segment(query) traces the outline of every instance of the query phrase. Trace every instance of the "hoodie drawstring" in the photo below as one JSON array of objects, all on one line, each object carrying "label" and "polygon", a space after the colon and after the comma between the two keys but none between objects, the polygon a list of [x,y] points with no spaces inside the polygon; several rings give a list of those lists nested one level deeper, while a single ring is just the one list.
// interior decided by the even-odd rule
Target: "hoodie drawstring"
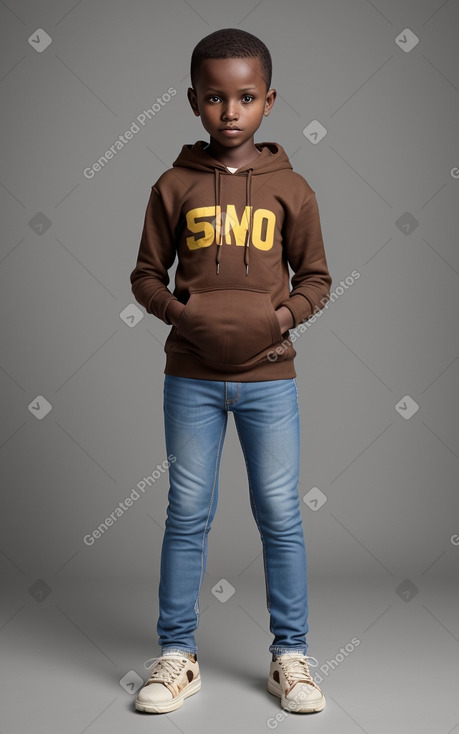
[{"label": "hoodie drawstring", "polygon": [[[216,215],[215,219],[216,241],[217,250],[216,257],[216,271],[218,275],[220,270],[221,250],[222,244],[221,229],[223,224],[226,235],[226,215],[222,221],[221,206],[221,191],[220,170],[215,167],[214,172],[215,176],[214,181],[215,186],[214,191],[215,205]],[[252,233],[252,216],[251,193],[252,175],[253,169],[249,168],[247,173],[246,184],[246,206],[249,212],[248,224],[248,228],[244,245],[244,262],[246,270],[246,276],[248,276],[249,266],[249,245]]]},{"label": "hoodie drawstring", "polygon": [[217,252],[216,259],[216,271],[218,275],[220,268],[221,245],[222,247],[221,234],[221,228],[222,220],[221,215],[220,192],[220,172],[218,169],[214,169],[215,177],[214,181],[215,185],[215,208],[216,214],[215,223]]},{"label": "hoodie drawstring", "polygon": [[246,266],[246,276],[248,276],[249,264],[249,245],[251,237],[252,231],[252,215],[251,196],[252,167],[248,171],[246,182],[246,205],[249,209],[249,218],[247,234],[244,250],[244,262]]}]

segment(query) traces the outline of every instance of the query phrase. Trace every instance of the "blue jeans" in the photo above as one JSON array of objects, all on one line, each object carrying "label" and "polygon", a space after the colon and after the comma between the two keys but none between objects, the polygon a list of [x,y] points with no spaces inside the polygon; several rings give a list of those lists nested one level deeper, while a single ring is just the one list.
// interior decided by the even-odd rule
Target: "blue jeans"
[{"label": "blue jeans", "polygon": [[295,650],[307,654],[308,611],[306,553],[298,491],[299,469],[299,418],[297,386],[294,379],[239,383],[186,378],[166,375],[164,385],[164,412],[167,455],[177,458],[169,467],[170,487],[160,566],[158,635],[162,653],[174,651],[197,653],[194,634],[199,622],[199,597],[207,562],[208,535],[217,507],[220,463],[229,410],[233,413],[247,468],[251,509],[262,540],[267,609],[270,615],[270,631],[275,636],[268,650],[274,654]]}]

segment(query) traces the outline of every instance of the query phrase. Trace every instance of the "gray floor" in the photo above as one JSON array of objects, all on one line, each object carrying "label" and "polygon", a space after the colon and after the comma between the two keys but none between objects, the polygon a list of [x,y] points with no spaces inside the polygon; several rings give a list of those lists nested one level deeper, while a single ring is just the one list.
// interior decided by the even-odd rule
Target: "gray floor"
[{"label": "gray floor", "polygon": [[[89,734],[144,731],[193,733],[207,731],[231,732],[304,731],[346,734],[397,732],[423,734],[449,734],[459,731],[459,652],[458,585],[447,578],[424,579],[405,593],[390,579],[309,577],[310,614],[309,653],[319,661],[314,673],[321,676],[327,705],[323,712],[311,715],[282,714],[278,700],[266,691],[271,636],[264,601],[264,583],[258,574],[238,585],[237,592],[223,604],[212,594],[210,581],[206,578],[201,595],[201,621],[197,634],[202,682],[201,692],[188,699],[179,711],[158,716],[136,713],[133,707],[132,681],[148,677],[143,662],[159,653],[155,632],[157,608],[155,582],[136,579],[67,582],[48,593],[31,593],[23,586],[10,586],[3,598],[0,626],[1,693],[0,734],[44,733]],[[125,675],[128,692],[119,684]]]}]

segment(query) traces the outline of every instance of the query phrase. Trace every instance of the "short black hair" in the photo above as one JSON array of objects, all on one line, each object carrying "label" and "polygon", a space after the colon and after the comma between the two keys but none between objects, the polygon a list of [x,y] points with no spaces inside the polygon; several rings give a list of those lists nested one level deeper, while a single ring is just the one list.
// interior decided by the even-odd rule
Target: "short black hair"
[{"label": "short black hair", "polygon": [[195,88],[201,62],[206,59],[259,58],[264,78],[268,89],[270,89],[272,73],[272,61],[270,53],[267,47],[260,39],[246,31],[236,28],[224,28],[216,31],[203,38],[194,48],[191,59],[191,69],[190,74],[192,87]]}]

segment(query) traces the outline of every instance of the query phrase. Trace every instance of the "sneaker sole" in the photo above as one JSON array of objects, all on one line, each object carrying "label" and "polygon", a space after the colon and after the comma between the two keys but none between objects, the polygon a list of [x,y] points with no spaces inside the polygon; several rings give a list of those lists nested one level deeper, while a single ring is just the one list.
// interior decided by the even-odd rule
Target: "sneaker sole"
[{"label": "sneaker sole", "polygon": [[136,700],[135,705],[136,710],[147,713],[165,713],[173,711],[179,708],[183,705],[185,699],[199,691],[201,687],[201,678],[198,677],[185,687],[175,698],[168,702],[163,704],[155,703],[142,703]]},{"label": "sneaker sole", "polygon": [[268,680],[267,689],[271,694],[276,696],[281,699],[281,706],[285,709],[291,712],[302,713],[312,713],[322,711],[326,704],[325,698],[322,694],[322,698],[318,702],[309,704],[303,704],[301,703],[295,704],[294,700],[290,699],[286,699],[282,692],[281,686],[270,678]]}]

